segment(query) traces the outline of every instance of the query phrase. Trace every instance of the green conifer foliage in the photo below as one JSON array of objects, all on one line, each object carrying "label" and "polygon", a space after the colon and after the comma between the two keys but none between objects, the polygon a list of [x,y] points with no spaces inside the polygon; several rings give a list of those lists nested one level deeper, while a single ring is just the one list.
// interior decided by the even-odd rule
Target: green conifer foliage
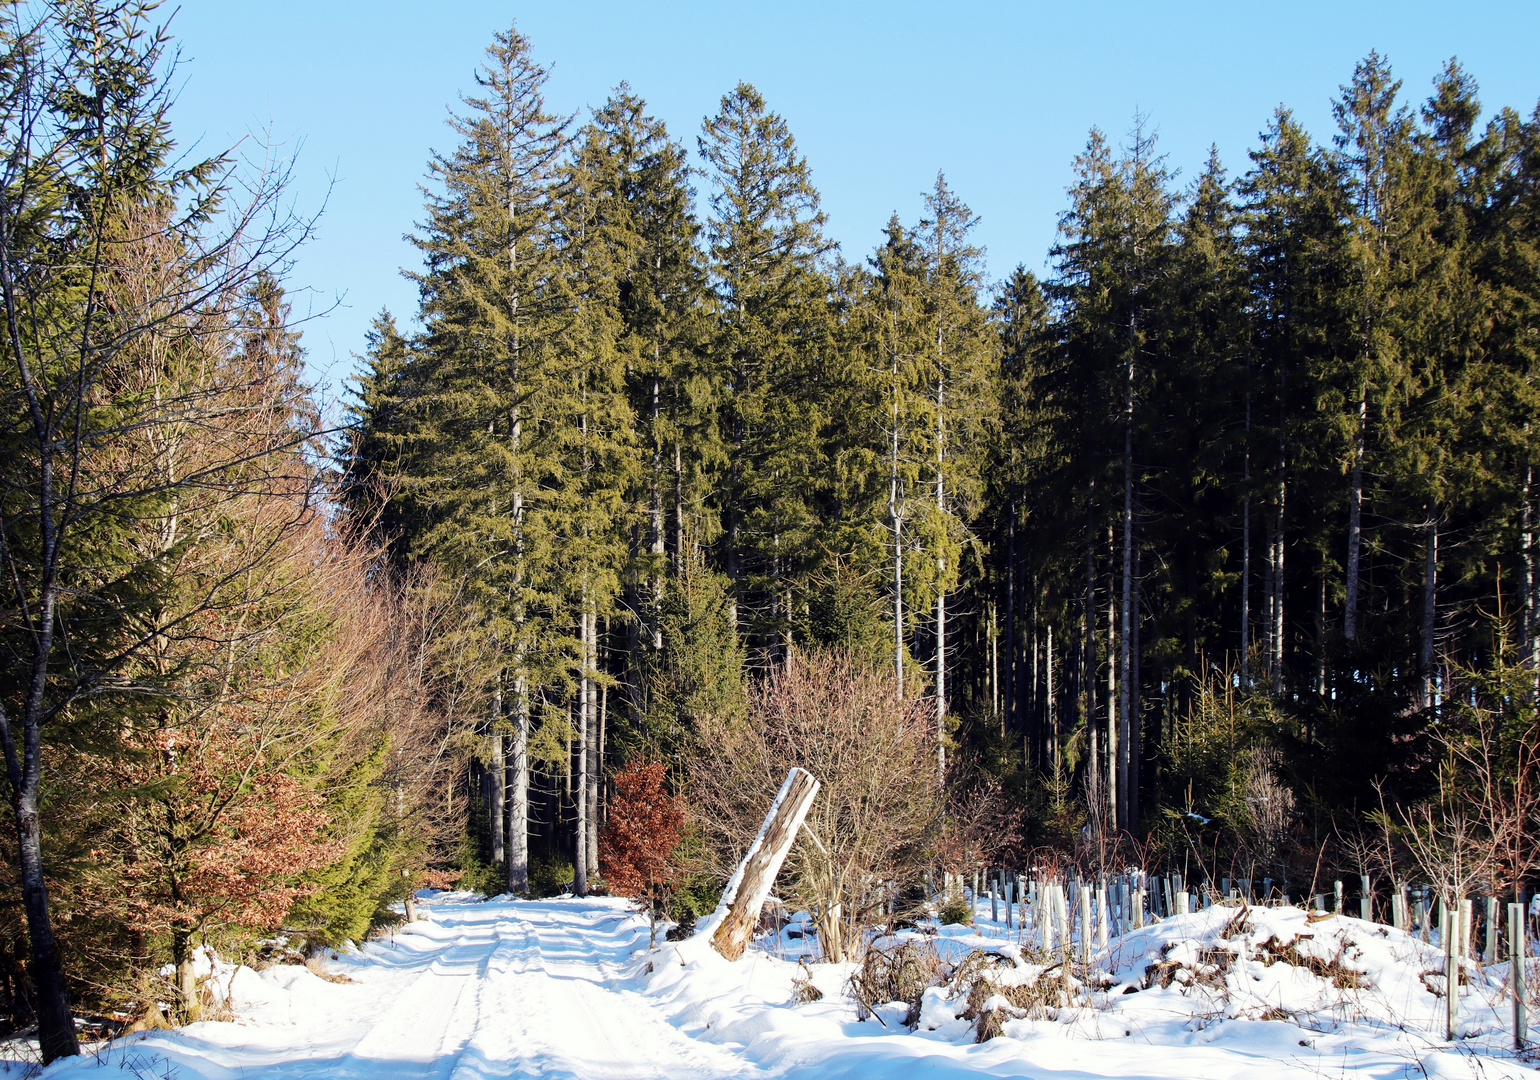
[{"label": "green conifer foliage", "polygon": [[414,440],[426,448],[414,486],[423,493],[432,515],[410,547],[465,581],[466,595],[480,613],[485,664],[501,674],[489,724],[493,792],[504,785],[501,739],[509,735],[509,888],[521,892],[527,884],[527,853],[522,851],[529,776],[527,750],[536,689],[560,682],[573,667],[587,671],[568,569],[592,552],[568,553],[572,504],[585,483],[583,423],[601,406],[583,395],[593,366],[603,366],[603,345],[574,298],[574,256],[559,229],[557,188],[568,143],[568,121],[545,110],[542,89],[548,73],[532,58],[528,39],[511,29],[496,36],[476,80],[481,95],[464,98],[465,111],[450,120],[460,145],[431,160],[427,218],[415,239],[427,263],[419,277],[424,331],[415,360],[423,385]]},{"label": "green conifer foliage", "polygon": [[718,319],[712,350],[720,429],[727,446],[726,474],[719,483],[722,561],[740,607],[735,620],[761,648],[781,648],[789,638],[795,581],[815,557],[817,491],[825,485],[823,384],[830,343],[830,286],[819,262],[831,246],[822,233],[824,219],[806,160],[799,153],[787,124],[750,84],[741,84],[723,98],[719,113],[705,121],[699,144],[710,186],[710,215],[707,232]]}]

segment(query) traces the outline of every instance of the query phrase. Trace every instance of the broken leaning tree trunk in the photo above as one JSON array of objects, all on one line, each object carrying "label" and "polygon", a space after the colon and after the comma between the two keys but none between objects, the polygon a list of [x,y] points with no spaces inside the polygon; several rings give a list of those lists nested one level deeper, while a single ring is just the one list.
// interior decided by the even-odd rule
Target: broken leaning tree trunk
[{"label": "broken leaning tree trunk", "polygon": [[734,961],[743,953],[757,926],[762,907],[819,789],[820,783],[807,771],[794,767],[789,772],[756,838],[723,893],[722,903],[729,906],[728,913],[712,935],[712,945],[724,957]]}]

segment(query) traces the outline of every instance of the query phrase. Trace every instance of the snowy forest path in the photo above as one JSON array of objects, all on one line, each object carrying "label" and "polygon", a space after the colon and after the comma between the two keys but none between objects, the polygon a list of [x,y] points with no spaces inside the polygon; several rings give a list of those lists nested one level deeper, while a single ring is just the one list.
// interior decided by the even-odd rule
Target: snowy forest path
[{"label": "snowy forest path", "polygon": [[123,1040],[100,1052],[94,1065],[129,1069],[130,1075],[161,1076],[148,1051],[165,1060],[178,1076],[232,1080],[499,1080],[512,1077],[572,1080],[754,1080],[762,1071],[729,1048],[691,1038],[671,1025],[654,1002],[627,987],[626,961],[647,944],[647,929],[618,900],[484,901],[466,894],[447,894],[419,903],[419,919],[390,937],[328,961],[326,967],[352,981],[337,986],[297,967],[271,968],[260,979],[247,970],[231,989],[240,1021],[194,1025],[175,1035]]}]

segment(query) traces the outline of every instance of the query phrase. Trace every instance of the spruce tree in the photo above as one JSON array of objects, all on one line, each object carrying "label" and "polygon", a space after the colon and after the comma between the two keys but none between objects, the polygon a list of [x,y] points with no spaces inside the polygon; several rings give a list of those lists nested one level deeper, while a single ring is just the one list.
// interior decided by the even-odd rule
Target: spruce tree
[{"label": "spruce tree", "polygon": [[465,110],[449,121],[460,142],[452,152],[432,158],[426,220],[414,239],[427,261],[419,276],[424,332],[416,362],[425,386],[416,440],[428,449],[415,482],[430,503],[432,520],[412,542],[413,553],[433,560],[464,581],[467,595],[480,612],[484,663],[496,670],[499,690],[488,707],[489,763],[494,793],[506,791],[507,886],[518,894],[528,888],[529,747],[537,688],[559,680],[578,650],[559,561],[571,464],[570,403],[575,387],[571,357],[561,341],[573,322],[569,267],[557,235],[557,184],[569,140],[567,119],[547,112],[542,95],[547,73],[533,58],[529,40],[514,29],[497,34],[475,79],[481,95],[463,98]]},{"label": "spruce tree", "polygon": [[916,233],[926,256],[920,308],[926,340],[917,365],[928,415],[917,442],[925,448],[920,480],[929,490],[916,521],[928,555],[919,576],[934,598],[932,662],[938,731],[938,769],[946,775],[946,718],[949,704],[947,596],[959,583],[966,541],[971,540],[971,525],[983,509],[983,472],[998,416],[997,358],[980,298],[983,276],[983,253],[969,238],[978,220],[938,174],[933,190],[924,197],[927,214]]},{"label": "spruce tree", "polygon": [[820,434],[825,420],[818,394],[829,344],[830,288],[819,262],[832,245],[823,237],[824,218],[809,170],[784,119],[770,111],[756,88],[744,83],[722,98],[720,112],[705,121],[699,145],[710,186],[710,214],[707,231],[719,322],[712,347],[715,384],[720,390],[719,421],[727,449],[726,473],[720,484],[722,561],[739,607],[734,620],[764,650],[780,649],[790,633],[794,581],[814,560],[816,492],[826,477]]}]

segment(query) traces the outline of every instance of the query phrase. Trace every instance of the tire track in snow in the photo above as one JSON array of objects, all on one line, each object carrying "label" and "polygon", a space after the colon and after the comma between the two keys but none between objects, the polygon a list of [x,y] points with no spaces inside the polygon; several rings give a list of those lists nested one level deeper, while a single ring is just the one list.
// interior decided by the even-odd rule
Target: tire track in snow
[{"label": "tire track in snow", "polygon": [[717,1080],[754,1075],[758,1070],[727,1049],[695,1041],[675,1030],[639,995],[608,985],[617,974],[615,961],[635,937],[617,935],[631,920],[614,912],[539,911],[532,906],[531,915],[547,917],[524,925],[535,945],[524,968],[487,981],[488,1018],[468,1047],[448,1080],[483,1080],[487,1077],[538,1077],[542,1080]]},{"label": "tire track in snow", "polygon": [[347,1054],[342,1065],[347,1074],[395,1080],[436,1080],[458,1074],[460,1060],[467,1046],[486,1021],[481,1001],[492,975],[508,970],[522,943],[524,953],[532,952],[528,927],[498,919],[489,935],[477,934],[475,926],[461,928],[455,939],[426,965],[425,971],[394,997],[384,1015],[376,1021]]}]

